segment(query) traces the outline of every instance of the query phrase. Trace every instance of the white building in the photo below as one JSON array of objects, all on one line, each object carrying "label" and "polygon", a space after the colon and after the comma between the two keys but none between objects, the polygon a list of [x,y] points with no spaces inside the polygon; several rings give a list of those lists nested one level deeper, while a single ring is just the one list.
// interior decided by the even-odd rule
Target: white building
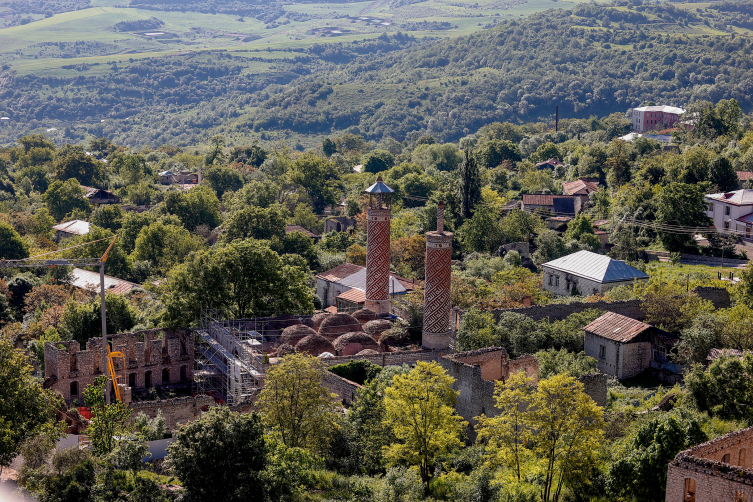
[{"label": "white building", "polygon": [[634,281],[647,281],[650,277],[645,273],[632,267],[621,261],[613,259],[607,256],[583,250],[554,260],[543,264],[543,289],[561,295],[581,294],[580,295],[602,294],[614,287],[621,285],[632,285]]},{"label": "white building", "polygon": [[644,107],[634,108],[632,112],[632,121],[633,131],[640,133],[647,131],[672,127],[679,120],[681,115],[685,113],[685,109],[669,106],[646,106]]},{"label": "white building", "polygon": [[[366,281],[366,267],[349,263],[344,263],[334,268],[316,276],[316,294],[322,301],[322,308],[339,305],[338,297],[349,290],[352,297],[346,298],[347,303],[361,303],[355,291],[363,291],[363,301],[365,301]],[[389,295],[403,295],[413,290],[413,282],[390,272],[389,289]]]},{"label": "white building", "polygon": [[733,232],[745,238],[751,238],[753,223],[753,190],[749,189],[742,189],[736,191],[723,193],[707,194],[705,200],[707,204],[706,211],[706,215],[712,219],[714,225],[719,232],[731,233]]},{"label": "white building", "polygon": [[52,227],[56,232],[56,242],[59,242],[64,239],[88,234],[90,230],[90,225],[88,222],[81,220],[73,220],[61,223]]}]

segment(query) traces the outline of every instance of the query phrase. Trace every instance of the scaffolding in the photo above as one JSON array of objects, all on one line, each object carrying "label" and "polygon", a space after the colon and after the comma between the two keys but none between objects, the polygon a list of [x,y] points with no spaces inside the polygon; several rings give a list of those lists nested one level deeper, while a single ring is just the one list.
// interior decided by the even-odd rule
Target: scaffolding
[{"label": "scaffolding", "polygon": [[199,338],[196,345],[196,369],[194,373],[194,391],[198,394],[207,394],[230,405],[236,405],[249,402],[262,386],[265,378],[263,347],[263,337],[248,320],[232,320],[218,319],[214,311],[209,309],[202,312],[200,327],[196,331]]}]

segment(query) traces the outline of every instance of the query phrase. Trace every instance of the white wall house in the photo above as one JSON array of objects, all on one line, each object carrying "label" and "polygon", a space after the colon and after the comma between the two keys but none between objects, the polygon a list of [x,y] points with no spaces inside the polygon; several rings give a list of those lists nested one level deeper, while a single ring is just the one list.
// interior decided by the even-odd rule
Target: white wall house
[{"label": "white wall house", "polygon": [[580,295],[602,294],[614,287],[621,285],[632,285],[634,281],[647,281],[650,277],[645,273],[621,261],[613,259],[607,256],[583,250],[551,261],[543,264],[543,289],[559,295],[581,294]]},{"label": "white wall house", "polygon": [[712,219],[714,225],[720,232],[729,233],[735,233],[741,237],[750,239],[753,234],[753,190],[749,189],[742,189],[737,191],[722,193],[708,194],[705,196],[706,208],[706,215]]},{"label": "white wall house", "polygon": [[640,133],[647,131],[654,130],[663,129],[671,127],[678,121],[685,110],[681,108],[669,106],[646,106],[644,107],[634,108],[632,112],[632,119],[633,131]]}]

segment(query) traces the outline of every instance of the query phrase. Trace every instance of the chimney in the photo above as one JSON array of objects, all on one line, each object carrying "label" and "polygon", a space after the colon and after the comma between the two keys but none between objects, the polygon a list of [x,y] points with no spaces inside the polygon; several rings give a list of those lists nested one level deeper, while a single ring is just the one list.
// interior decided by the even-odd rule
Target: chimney
[{"label": "chimney", "polygon": [[369,203],[367,213],[367,248],[366,271],[366,292],[365,307],[379,314],[391,312],[391,301],[389,296],[390,246],[390,218],[391,214],[390,199],[394,190],[384,184],[380,175],[375,183],[364,191],[369,195]]},{"label": "chimney", "polygon": [[444,350],[449,347],[451,331],[450,327],[451,303],[450,291],[451,277],[452,242],[453,233],[444,232],[444,203],[440,200],[437,210],[437,230],[426,232],[425,280],[424,301],[424,315],[422,337],[422,348],[433,350]]}]

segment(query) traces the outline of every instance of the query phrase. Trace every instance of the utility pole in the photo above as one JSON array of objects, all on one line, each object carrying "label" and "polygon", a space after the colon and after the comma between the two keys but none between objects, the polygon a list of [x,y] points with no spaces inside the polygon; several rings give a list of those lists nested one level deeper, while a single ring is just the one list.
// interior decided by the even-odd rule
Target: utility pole
[{"label": "utility pole", "polygon": [[[81,247],[105,240],[110,239],[100,239],[60,250],[50,252],[28,258],[15,260],[10,260],[0,259],[0,268],[35,268],[39,267],[52,268],[59,266],[72,266],[76,267],[95,266],[99,266],[100,280],[101,319],[102,333],[102,373],[107,376],[108,343],[107,345],[104,266],[110,252],[118,236],[115,235],[101,258],[67,259],[60,258],[50,259],[40,259],[41,257],[61,252],[70,249]],[[106,404],[110,404],[110,382],[109,377],[105,387],[105,400]]]}]

